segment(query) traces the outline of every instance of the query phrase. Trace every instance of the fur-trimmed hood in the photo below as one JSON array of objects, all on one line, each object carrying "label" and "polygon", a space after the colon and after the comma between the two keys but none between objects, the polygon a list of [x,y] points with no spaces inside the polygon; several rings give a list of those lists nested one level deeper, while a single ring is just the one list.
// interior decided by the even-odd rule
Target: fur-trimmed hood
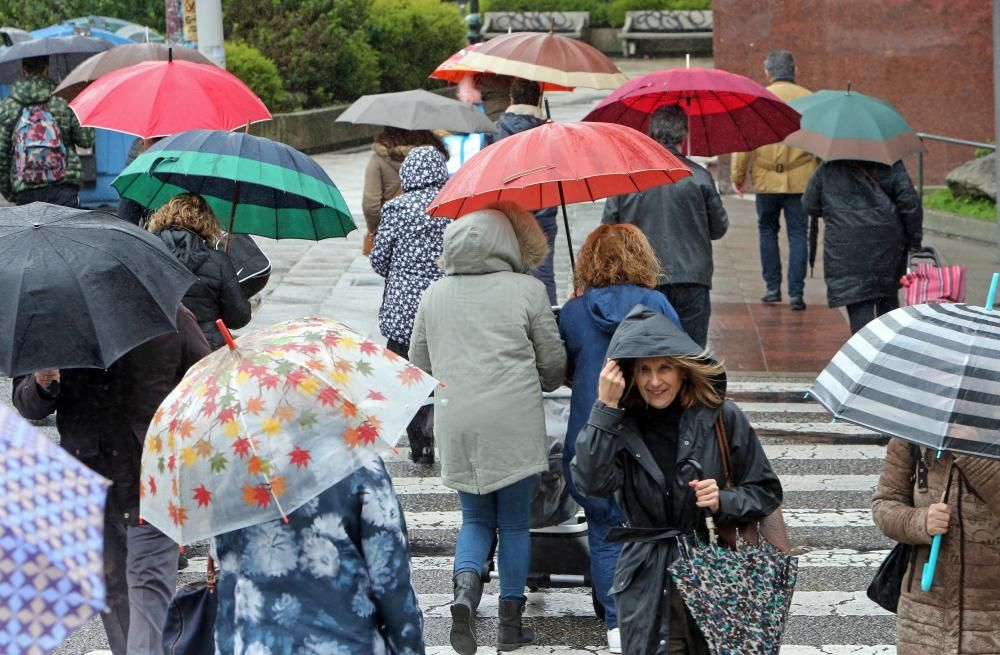
[{"label": "fur-trimmed hood", "polygon": [[374,153],[387,160],[396,163],[397,167],[416,146],[412,145],[400,145],[389,147],[375,141],[372,145],[372,149]]},{"label": "fur-trimmed hood", "polygon": [[543,261],[549,250],[544,234],[531,213],[513,204],[503,204],[499,208],[481,210],[466,214],[452,223],[445,232],[442,263],[447,275],[472,275],[508,271],[528,273]]}]

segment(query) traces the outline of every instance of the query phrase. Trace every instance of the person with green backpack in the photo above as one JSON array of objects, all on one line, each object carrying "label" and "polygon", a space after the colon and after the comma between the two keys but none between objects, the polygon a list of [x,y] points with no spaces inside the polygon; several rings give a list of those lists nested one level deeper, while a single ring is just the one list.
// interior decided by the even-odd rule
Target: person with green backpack
[{"label": "person with green backpack", "polygon": [[48,57],[33,57],[22,60],[23,77],[14,83],[10,96],[0,103],[0,192],[9,201],[19,205],[38,201],[73,207],[79,207],[79,192],[82,185],[82,163],[75,149],[93,147],[96,132],[91,128],[83,128],[65,100],[52,94],[56,83],[48,77]]}]

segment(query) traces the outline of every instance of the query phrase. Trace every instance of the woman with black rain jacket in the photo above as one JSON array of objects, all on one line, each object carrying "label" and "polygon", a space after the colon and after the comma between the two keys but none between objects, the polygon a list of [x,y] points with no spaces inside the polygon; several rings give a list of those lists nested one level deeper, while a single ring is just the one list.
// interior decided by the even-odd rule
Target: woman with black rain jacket
[{"label": "woman with black rain jacket", "polygon": [[[696,531],[705,536],[704,508],[708,508],[717,524],[744,523],[770,515],[782,502],[782,488],[748,419],[734,403],[724,400],[726,377],[724,368],[663,315],[639,304],[626,316],[612,338],[598,385],[598,397],[589,419],[578,435],[572,471],[577,488],[586,495],[602,497],[613,495],[626,520],[624,526],[611,530],[608,539],[624,542],[613,586],[624,652],[648,655],[708,654],[706,643],[672,584],[668,567],[679,554],[676,537]],[[725,488],[722,460],[715,432],[716,421],[721,418],[727,435],[731,454],[731,487]],[[696,460],[704,472],[704,480],[692,479],[690,460]]]}]

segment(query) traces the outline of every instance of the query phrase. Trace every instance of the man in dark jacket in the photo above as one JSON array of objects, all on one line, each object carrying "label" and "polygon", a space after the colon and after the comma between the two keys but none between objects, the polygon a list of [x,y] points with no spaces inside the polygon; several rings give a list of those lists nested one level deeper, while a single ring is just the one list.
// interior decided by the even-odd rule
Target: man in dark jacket
[{"label": "man in dark jacket", "polygon": [[[535,128],[548,122],[543,116],[540,106],[542,93],[540,84],[529,80],[516,78],[510,88],[510,105],[497,121],[498,132],[495,136],[491,134],[485,135],[485,146],[494,142],[515,134]],[[553,208],[545,208],[533,213],[545,235],[550,250],[543,262],[531,273],[545,285],[550,304],[554,306],[558,304],[557,289],[554,272],[554,245],[558,231],[557,210]]]},{"label": "man in dark jacket", "polygon": [[106,369],[74,369],[42,371],[14,379],[13,404],[25,418],[39,420],[55,412],[61,445],[81,462],[112,481],[107,500],[104,530],[104,560],[108,610],[101,615],[113,655],[163,653],[162,632],[168,606],[175,590],[178,546],[153,526],[139,521],[139,483],[141,454],[147,428],[160,403],[179,382],[188,368],[210,352],[193,315],[181,305],[177,314],[177,332],[168,333],[136,347]]},{"label": "man in dark jacket", "polygon": [[[0,193],[10,201],[18,205],[39,201],[73,207],[79,207],[79,192],[82,185],[82,164],[76,148],[88,148],[94,146],[95,134],[94,129],[81,127],[78,119],[64,99],[52,95],[56,83],[48,77],[48,57],[35,57],[22,60],[23,77],[14,83],[10,96],[0,103]],[[27,132],[19,129],[19,123],[26,130],[34,124],[34,131],[41,131],[50,121],[58,135],[48,134],[41,140],[52,147],[42,163],[34,157],[26,157],[26,162],[17,163],[18,133],[27,136]],[[44,170],[35,168],[39,165],[44,166]],[[32,139],[42,138],[35,134]]]},{"label": "man in dark jacket", "polygon": [[679,105],[659,107],[650,118],[649,135],[666,148],[691,170],[692,175],[675,183],[653,187],[642,192],[608,198],[605,206],[603,223],[633,223],[641,229],[655,250],[663,268],[663,280],[658,289],[665,294],[678,314],[684,329],[692,339],[702,347],[706,346],[711,309],[710,294],[714,269],[711,241],[722,238],[728,230],[729,221],[713,179],[707,170],[681,154],[678,148],[687,136],[687,116]]}]

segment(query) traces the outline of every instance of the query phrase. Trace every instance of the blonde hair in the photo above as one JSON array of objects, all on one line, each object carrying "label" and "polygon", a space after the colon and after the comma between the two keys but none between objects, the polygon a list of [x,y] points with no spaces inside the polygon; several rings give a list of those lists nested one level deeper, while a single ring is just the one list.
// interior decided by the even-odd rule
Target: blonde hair
[{"label": "blonde hair", "polygon": [[[702,356],[665,356],[673,366],[681,371],[682,385],[677,397],[685,410],[697,404],[715,407],[722,405],[724,398],[714,385],[725,376],[725,370],[722,364],[708,358],[707,354]],[[632,408],[644,406],[645,403],[635,384],[636,377],[635,370],[638,359],[631,359],[625,366],[625,372],[629,381],[622,402],[623,406]]]},{"label": "blonde hair", "polygon": [[175,196],[151,215],[147,225],[147,230],[154,233],[169,228],[179,228],[188,230],[195,233],[213,247],[222,238],[222,231],[215,215],[206,201],[200,195],[192,193],[184,193]]},{"label": "blonde hair", "polygon": [[603,224],[596,228],[588,237],[581,248],[576,263],[574,282],[576,292],[581,293],[590,288],[598,288],[621,284],[632,284],[651,289],[656,287],[660,278],[660,264],[649,241],[637,226],[629,224]]}]

